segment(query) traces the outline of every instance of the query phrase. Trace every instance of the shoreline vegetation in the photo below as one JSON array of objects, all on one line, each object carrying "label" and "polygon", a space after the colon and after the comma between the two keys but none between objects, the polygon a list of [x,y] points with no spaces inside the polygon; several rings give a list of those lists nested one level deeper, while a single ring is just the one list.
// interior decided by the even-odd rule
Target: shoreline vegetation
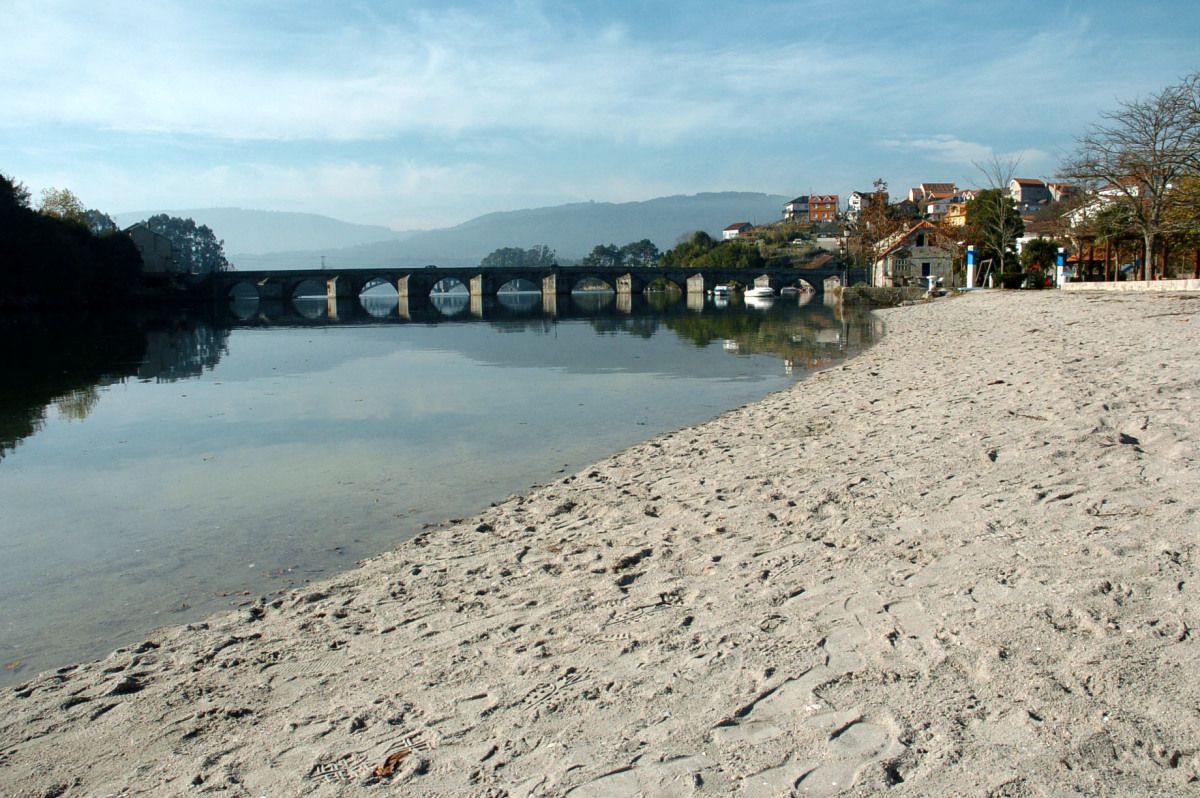
[{"label": "shoreline vegetation", "polygon": [[65,667],[0,693],[0,792],[17,795],[340,795],[381,784],[407,795],[852,795],[1183,794],[1200,781],[1200,661],[1195,482],[1200,305],[1193,296],[990,291],[881,312],[889,333],[868,352],[758,402],[641,444],[467,518],[446,522],[337,577],[194,624],[162,629],[98,662]]}]

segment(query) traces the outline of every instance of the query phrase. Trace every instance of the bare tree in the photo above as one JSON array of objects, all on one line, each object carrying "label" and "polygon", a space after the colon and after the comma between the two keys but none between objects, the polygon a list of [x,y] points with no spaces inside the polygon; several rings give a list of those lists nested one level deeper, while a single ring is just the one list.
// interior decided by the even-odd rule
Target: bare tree
[{"label": "bare tree", "polygon": [[1143,277],[1149,280],[1153,276],[1157,244],[1165,231],[1173,190],[1180,180],[1200,171],[1200,72],[1148,98],[1122,102],[1118,110],[1102,113],[1105,122],[1093,126],[1077,143],[1077,152],[1062,168],[1060,176],[1081,184],[1101,204],[1117,203],[1127,208],[1133,228],[1142,236],[1145,254]]},{"label": "bare tree", "polygon": [[972,162],[981,173],[989,187],[967,205],[967,220],[978,243],[998,261],[997,274],[1002,275],[1008,273],[1007,262],[1011,254],[1015,259],[1017,239],[1024,233],[1024,222],[1009,192],[1010,183],[1014,179],[1021,162],[1021,157],[1002,158],[994,154],[987,162]]}]

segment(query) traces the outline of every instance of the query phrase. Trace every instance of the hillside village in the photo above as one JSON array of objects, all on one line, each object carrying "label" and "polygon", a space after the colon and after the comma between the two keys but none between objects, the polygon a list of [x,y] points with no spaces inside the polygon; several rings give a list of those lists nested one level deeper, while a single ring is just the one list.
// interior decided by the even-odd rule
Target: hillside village
[{"label": "hillside village", "polygon": [[[789,261],[788,265],[823,265],[832,258],[870,269],[872,285],[883,287],[938,284],[959,288],[966,283],[968,261],[974,259],[976,285],[1042,287],[1058,264],[1059,249],[1067,279],[1095,281],[1132,279],[1144,261],[1135,236],[1103,228],[1098,222],[1120,192],[1109,186],[1090,193],[1071,183],[1012,176],[1000,189],[962,188],[952,182],[923,182],[894,199],[882,179],[870,190],[853,191],[843,204],[838,194],[801,195],[782,205],[782,220],[755,227],[746,222],[736,222],[723,229],[723,241],[755,242],[769,262]],[[1155,276],[1200,275],[1200,247],[1175,252],[1164,242],[1163,265]],[[1008,240],[1003,264],[996,239]]]}]

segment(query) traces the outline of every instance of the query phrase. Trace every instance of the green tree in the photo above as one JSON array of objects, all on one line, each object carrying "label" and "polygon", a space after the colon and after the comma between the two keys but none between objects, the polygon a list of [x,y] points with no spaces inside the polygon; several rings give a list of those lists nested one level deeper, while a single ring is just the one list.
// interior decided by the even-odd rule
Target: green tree
[{"label": "green tree", "polygon": [[660,257],[659,264],[664,267],[672,267],[693,265],[717,246],[717,242],[708,234],[703,231],[696,231],[689,237],[683,237],[673,249],[669,250]]},{"label": "green tree", "polygon": [[624,256],[622,250],[612,243],[607,245],[596,245],[590,254],[584,258],[580,265],[586,267],[597,268],[619,267],[624,265]]},{"label": "green tree", "polygon": [[0,212],[17,208],[29,208],[31,199],[30,193],[27,187],[15,179],[0,173]]},{"label": "green tree", "polygon": [[660,255],[658,247],[648,239],[643,239],[637,242],[632,242],[625,245],[620,250],[624,263],[632,267],[650,267],[659,259]]},{"label": "green tree", "polygon": [[87,213],[78,197],[68,189],[57,189],[52,187],[43,190],[39,210],[43,214],[50,217],[87,226]]},{"label": "green tree", "polygon": [[1056,266],[1059,246],[1058,242],[1048,239],[1037,238],[1026,243],[1021,254],[1021,261],[1026,271],[1036,270],[1047,271],[1053,270]]},{"label": "green tree", "polygon": [[179,263],[183,271],[202,274],[212,272],[228,271],[232,268],[224,254],[223,241],[217,239],[212,230],[206,225],[197,226],[194,220],[159,214],[146,220],[147,227],[171,240]]},{"label": "green tree", "polygon": [[554,265],[556,261],[556,252],[545,245],[538,245],[529,249],[525,249],[513,247],[499,248],[483,258],[480,265],[485,268],[548,268]]},{"label": "green tree", "polygon": [[104,212],[94,209],[88,209],[84,214],[85,224],[94,235],[103,235],[117,232],[118,227],[114,219]]},{"label": "green tree", "polygon": [[991,258],[996,265],[995,271],[996,275],[1004,275],[1011,271],[1010,265],[1015,263],[1016,241],[1024,232],[1023,220],[1007,190],[1002,188],[993,188],[980,191],[976,198],[968,201],[966,211],[966,231],[967,240],[979,247],[981,260]]},{"label": "green tree", "polygon": [[706,267],[750,269],[759,269],[765,267],[765,260],[755,243],[733,240],[720,243],[703,256],[694,261],[691,265]]},{"label": "green tree", "polygon": [[88,304],[119,303],[125,301],[140,277],[141,258],[131,239],[123,235],[95,236],[73,216],[82,208],[76,205],[70,192],[54,191],[45,195],[43,205],[47,213],[30,209],[28,191],[13,179],[0,175],[0,304],[77,306]]}]

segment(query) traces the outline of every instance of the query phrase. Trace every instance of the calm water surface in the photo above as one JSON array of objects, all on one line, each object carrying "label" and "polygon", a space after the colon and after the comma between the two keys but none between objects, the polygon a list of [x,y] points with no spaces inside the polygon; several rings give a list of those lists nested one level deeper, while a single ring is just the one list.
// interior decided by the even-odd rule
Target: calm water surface
[{"label": "calm water surface", "polygon": [[850,356],[878,333],[874,321],[783,298],[763,307],[635,301],[621,304],[610,295],[558,299],[555,308],[543,308],[536,294],[472,307],[464,296],[417,308],[398,307],[395,299],[328,307],[324,301],[275,306],[241,305],[226,313],[129,318],[76,317],[0,323],[0,356],[5,364],[0,402],[0,684],[21,682],[39,670],[102,655],[164,624],[182,622],[346,568],[415,534],[422,524],[470,514],[497,500],[657,434],[698,422],[787,386],[810,370]]}]

